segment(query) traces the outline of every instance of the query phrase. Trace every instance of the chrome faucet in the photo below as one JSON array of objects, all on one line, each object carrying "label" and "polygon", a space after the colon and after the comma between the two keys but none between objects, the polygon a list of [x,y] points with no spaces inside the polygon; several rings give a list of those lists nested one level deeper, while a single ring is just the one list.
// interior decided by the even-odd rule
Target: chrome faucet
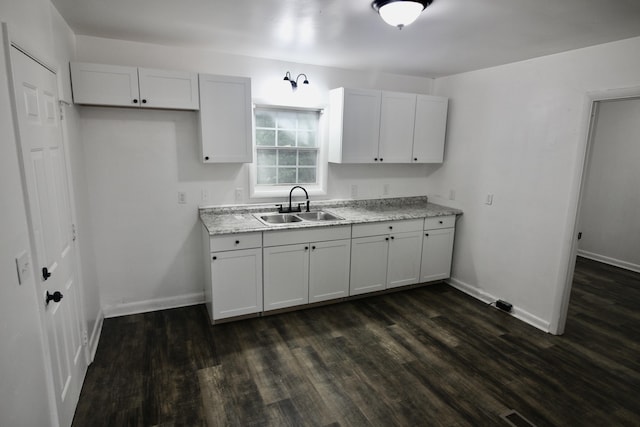
[{"label": "chrome faucet", "polygon": [[310,203],[308,194],[306,190],[301,186],[295,186],[290,190],[289,199],[289,204],[288,208],[283,208],[282,204],[275,205],[278,207],[278,212],[281,213],[302,212],[301,206],[305,204],[305,203],[298,203],[298,206],[295,208],[292,207],[292,194],[295,189],[299,188],[304,191],[306,197],[306,212],[310,212]]}]

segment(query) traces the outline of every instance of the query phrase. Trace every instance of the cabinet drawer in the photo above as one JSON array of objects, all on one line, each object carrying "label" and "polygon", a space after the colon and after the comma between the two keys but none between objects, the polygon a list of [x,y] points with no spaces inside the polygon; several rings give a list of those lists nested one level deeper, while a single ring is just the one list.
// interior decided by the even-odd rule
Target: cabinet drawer
[{"label": "cabinet drawer", "polygon": [[210,251],[213,252],[244,249],[255,248],[260,248],[262,245],[262,232],[255,232],[253,233],[242,233],[225,235],[213,236],[210,239]]},{"label": "cabinet drawer", "polygon": [[427,230],[434,229],[447,228],[451,228],[455,227],[455,215],[448,216],[429,217],[425,219],[424,229]]},{"label": "cabinet drawer", "polygon": [[414,220],[390,221],[370,223],[358,224],[353,225],[352,236],[354,238],[379,235],[400,232],[421,231],[423,226],[423,219],[416,219]]},{"label": "cabinet drawer", "polygon": [[351,238],[351,226],[345,225],[343,226],[332,226],[315,228],[291,230],[264,231],[264,247],[324,241],[347,239]]}]

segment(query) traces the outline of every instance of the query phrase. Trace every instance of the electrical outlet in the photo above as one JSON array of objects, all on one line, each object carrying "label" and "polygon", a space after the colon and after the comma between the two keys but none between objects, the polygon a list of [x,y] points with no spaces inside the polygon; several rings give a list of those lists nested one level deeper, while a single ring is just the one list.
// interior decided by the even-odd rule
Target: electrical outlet
[{"label": "electrical outlet", "polygon": [[186,192],[182,191],[179,191],[178,194],[178,204],[186,204],[187,202],[187,196]]},{"label": "electrical outlet", "polygon": [[390,184],[386,183],[383,186],[383,195],[385,195],[385,196],[390,194]]},{"label": "electrical outlet", "polygon": [[238,204],[242,203],[243,201],[243,189],[241,188],[236,188],[235,191],[235,203]]},{"label": "electrical outlet", "polygon": [[202,189],[201,194],[201,201],[205,203],[209,201],[209,194],[208,190],[204,189]]},{"label": "electrical outlet", "polygon": [[454,189],[450,189],[449,194],[449,200],[455,200],[456,196],[456,191]]},{"label": "electrical outlet", "polygon": [[351,187],[351,197],[352,199],[356,199],[358,196],[358,187],[356,184],[352,184]]}]

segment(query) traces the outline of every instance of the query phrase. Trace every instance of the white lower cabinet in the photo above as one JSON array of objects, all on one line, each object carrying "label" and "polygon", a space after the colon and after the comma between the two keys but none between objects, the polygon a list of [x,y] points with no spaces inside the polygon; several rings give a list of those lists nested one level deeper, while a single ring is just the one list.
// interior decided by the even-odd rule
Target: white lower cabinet
[{"label": "white lower cabinet", "polygon": [[448,216],[444,217],[427,218],[425,222],[425,227],[422,248],[422,256],[420,272],[420,282],[427,282],[437,280],[445,279],[450,277],[455,229],[455,216]]},{"label": "white lower cabinet", "polygon": [[422,239],[423,219],[415,220],[397,221],[354,225],[351,257],[350,296],[418,283],[419,279]]},{"label": "white lower cabinet", "polygon": [[263,253],[264,271],[264,311],[268,311],[348,296],[350,255],[350,226],[338,226],[314,229],[273,231],[265,233]]},{"label": "white lower cabinet", "polygon": [[206,270],[207,282],[205,286],[205,303],[212,321],[243,315],[261,312],[263,308],[262,259],[262,233],[251,233],[210,237],[205,228],[204,242],[209,266]]}]

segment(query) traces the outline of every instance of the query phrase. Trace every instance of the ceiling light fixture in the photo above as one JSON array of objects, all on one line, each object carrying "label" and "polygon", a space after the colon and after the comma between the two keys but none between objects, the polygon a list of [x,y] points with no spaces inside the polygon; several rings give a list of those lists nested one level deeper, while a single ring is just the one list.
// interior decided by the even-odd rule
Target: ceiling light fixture
[{"label": "ceiling light fixture", "polygon": [[383,20],[390,25],[402,29],[403,27],[412,23],[417,19],[423,10],[433,2],[433,0],[374,0],[372,4],[373,9],[377,11]]},{"label": "ceiling light fixture", "polygon": [[295,80],[293,80],[289,71],[287,71],[283,80],[288,81],[291,85],[292,91],[296,92],[298,85],[298,79],[302,76],[304,76],[304,81],[301,83],[307,85],[310,84],[306,75],[302,73],[297,76]]}]

